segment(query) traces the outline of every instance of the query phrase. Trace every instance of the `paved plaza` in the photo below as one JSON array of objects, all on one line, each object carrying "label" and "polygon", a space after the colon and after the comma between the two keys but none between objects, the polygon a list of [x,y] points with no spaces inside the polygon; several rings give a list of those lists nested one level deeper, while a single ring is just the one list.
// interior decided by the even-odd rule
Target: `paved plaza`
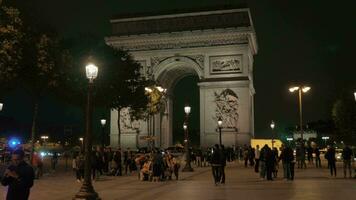
[{"label": "paved plaza", "polygon": [[[305,170],[296,169],[296,179],[293,181],[286,181],[281,178],[271,181],[260,180],[257,174],[250,168],[244,168],[242,164],[230,163],[226,171],[227,180],[225,185],[214,186],[210,168],[196,168],[194,173],[181,173],[182,176],[180,181],[152,182],[142,182],[138,180],[136,175],[119,177],[114,177],[102,176],[99,181],[94,182],[95,189],[103,200],[129,199],[136,200],[149,200],[154,199],[165,200],[169,199],[202,200],[244,199],[245,200],[275,199],[326,200],[356,200],[356,179],[344,179],[342,171],[339,162],[338,174],[338,178],[330,178],[327,168],[319,169],[312,167]],[[35,185],[32,189],[30,199],[33,200],[70,200],[75,193],[79,190],[81,184],[75,181],[74,176],[69,172],[60,172],[47,175],[40,180],[36,180]],[[5,199],[5,188],[1,187],[2,198]],[[278,175],[282,175],[280,170]]]}]

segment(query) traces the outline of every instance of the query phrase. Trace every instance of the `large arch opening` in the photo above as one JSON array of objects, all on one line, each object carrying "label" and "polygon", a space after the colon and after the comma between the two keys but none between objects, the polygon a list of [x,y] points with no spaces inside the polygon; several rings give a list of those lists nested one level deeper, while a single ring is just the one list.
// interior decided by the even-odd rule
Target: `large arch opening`
[{"label": "large arch opening", "polygon": [[159,117],[160,121],[160,146],[167,147],[178,143],[183,144],[184,139],[183,124],[185,118],[184,107],[187,102],[193,108],[189,117],[189,134],[192,145],[197,146],[200,144],[200,107],[199,90],[198,83],[203,73],[198,63],[191,59],[186,57],[172,57],[165,60],[155,67],[156,69],[153,73],[158,83],[167,89],[167,102],[166,111]]},{"label": "large arch opening", "polygon": [[199,77],[195,75],[189,75],[179,80],[173,89],[174,98],[173,99],[173,144],[183,144],[184,138],[183,124],[185,118],[184,107],[187,103],[192,108],[189,117],[188,122],[189,134],[190,142],[192,146],[200,146],[200,109],[199,92],[199,88],[197,84],[199,80]]}]

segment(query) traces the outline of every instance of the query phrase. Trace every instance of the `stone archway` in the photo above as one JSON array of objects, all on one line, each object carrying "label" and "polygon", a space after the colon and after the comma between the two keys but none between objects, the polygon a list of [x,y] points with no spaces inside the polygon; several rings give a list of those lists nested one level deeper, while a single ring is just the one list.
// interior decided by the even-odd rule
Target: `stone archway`
[{"label": "stone archway", "polygon": [[172,91],[176,84],[183,78],[190,75],[197,75],[201,79],[203,75],[203,72],[199,64],[195,62],[192,58],[181,56],[175,56],[164,59],[154,68],[157,69],[153,71],[153,75],[157,82],[168,90],[166,102],[167,102],[166,110],[162,114],[158,114],[158,116],[155,116],[159,123],[158,125],[160,130],[155,130],[159,135],[159,145],[165,147],[172,146],[173,142],[173,100],[174,102]]},{"label": "stone archway", "polygon": [[[258,46],[249,8],[238,8],[233,9],[202,11],[197,12],[154,15],[142,15],[135,17],[121,17],[111,20],[113,30],[112,35],[105,40],[108,44],[118,48],[128,50],[131,54],[142,66],[142,74],[148,78],[157,80],[163,87],[168,88],[168,96],[166,109],[163,113],[162,127],[159,119],[155,120],[155,132],[162,136],[156,144],[165,148],[172,144],[172,102],[169,89],[173,87],[183,77],[193,74],[199,76],[200,122],[200,145],[206,147],[218,142],[217,118],[223,118],[222,141],[226,146],[247,144],[254,135],[254,104],[253,67],[254,55],[257,54]],[[123,147],[146,146],[145,140],[140,140],[148,133],[147,122],[141,121],[136,123],[136,132],[131,123],[127,122],[127,126],[123,127],[122,136]],[[111,111],[111,146],[117,146],[117,111]]]}]

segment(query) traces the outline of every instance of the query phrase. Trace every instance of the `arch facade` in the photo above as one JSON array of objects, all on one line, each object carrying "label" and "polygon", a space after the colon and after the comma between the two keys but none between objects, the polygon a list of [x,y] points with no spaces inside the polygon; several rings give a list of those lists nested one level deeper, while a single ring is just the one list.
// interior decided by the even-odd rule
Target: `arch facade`
[{"label": "arch facade", "polygon": [[[172,121],[174,96],[171,92],[177,82],[184,77],[190,75],[197,75],[199,79],[200,113],[200,145],[206,147],[219,142],[219,136],[217,126],[217,118],[223,118],[222,139],[223,143],[227,146],[247,144],[254,135],[254,106],[253,67],[253,57],[257,52],[256,38],[249,9],[239,9],[221,10],[163,15],[159,15],[129,18],[118,18],[111,21],[113,28],[113,36],[106,38],[107,43],[116,47],[128,50],[142,66],[142,73],[148,78],[156,80],[159,84],[168,89],[165,110],[155,115],[151,127],[154,127],[155,139],[155,145],[161,147],[167,147],[172,145]],[[130,148],[146,146],[147,142],[143,140],[148,133],[147,122],[143,121],[137,121],[127,125],[121,125],[121,146]],[[117,146],[118,142],[117,119],[117,111],[111,111],[111,129],[110,133],[112,146]],[[215,21],[217,16],[224,21],[220,22]],[[169,27],[169,31],[165,24],[179,27]],[[177,20],[181,24],[174,24]],[[122,31],[125,28],[129,30]],[[201,23],[197,23],[200,19]]]}]

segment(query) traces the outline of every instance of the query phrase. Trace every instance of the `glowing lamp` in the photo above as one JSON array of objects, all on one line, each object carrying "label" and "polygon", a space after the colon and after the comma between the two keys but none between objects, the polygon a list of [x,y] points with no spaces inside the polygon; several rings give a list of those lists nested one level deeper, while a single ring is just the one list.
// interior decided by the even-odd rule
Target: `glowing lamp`
[{"label": "glowing lamp", "polygon": [[98,67],[95,65],[91,63],[87,65],[86,68],[86,75],[89,80],[92,81],[97,77],[98,73]]}]

